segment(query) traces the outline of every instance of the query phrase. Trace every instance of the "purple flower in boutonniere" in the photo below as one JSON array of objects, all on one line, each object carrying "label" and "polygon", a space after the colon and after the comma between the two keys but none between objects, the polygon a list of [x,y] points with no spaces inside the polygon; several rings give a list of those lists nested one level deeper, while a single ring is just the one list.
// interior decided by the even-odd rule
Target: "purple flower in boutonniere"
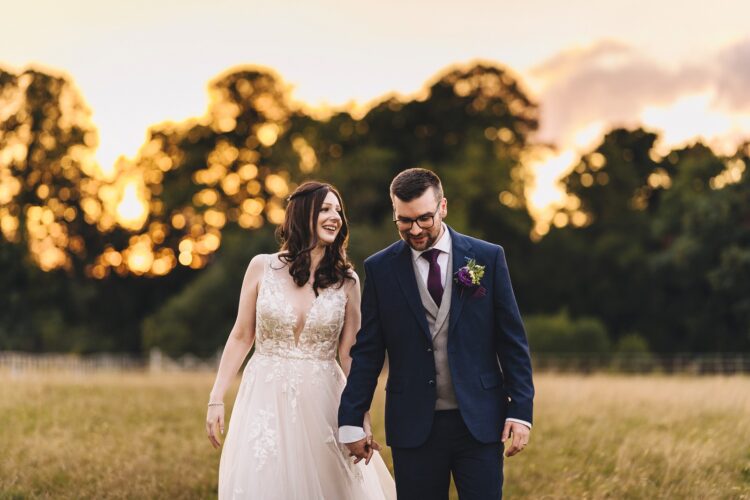
[{"label": "purple flower in boutonniere", "polygon": [[476,298],[483,297],[486,293],[487,290],[481,285],[481,281],[484,275],[485,270],[485,266],[477,264],[475,259],[467,259],[467,264],[459,269],[455,274],[455,281],[461,288],[461,294],[462,296],[465,290],[471,293],[471,297]]}]

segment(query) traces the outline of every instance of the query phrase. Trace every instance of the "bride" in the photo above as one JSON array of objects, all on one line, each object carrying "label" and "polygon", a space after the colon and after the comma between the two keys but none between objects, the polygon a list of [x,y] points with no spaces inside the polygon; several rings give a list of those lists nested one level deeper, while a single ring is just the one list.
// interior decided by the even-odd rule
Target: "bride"
[{"label": "bride", "polygon": [[[340,196],[332,186],[317,182],[305,182],[289,197],[284,224],[277,230],[282,244],[279,254],[254,256],[247,268],[241,291],[238,314],[225,346],[209,401],[206,424],[208,437],[214,447],[220,447],[219,434],[224,432],[224,394],[254,343],[255,351],[243,373],[221,457],[218,499],[304,500],[309,499],[395,499],[395,486],[372,438],[368,415],[365,424],[369,453],[365,463],[350,457],[348,451],[337,441],[337,412],[339,401],[351,363],[349,352],[360,326],[360,283],[346,256],[348,228]],[[335,360],[338,349],[340,365]]]}]

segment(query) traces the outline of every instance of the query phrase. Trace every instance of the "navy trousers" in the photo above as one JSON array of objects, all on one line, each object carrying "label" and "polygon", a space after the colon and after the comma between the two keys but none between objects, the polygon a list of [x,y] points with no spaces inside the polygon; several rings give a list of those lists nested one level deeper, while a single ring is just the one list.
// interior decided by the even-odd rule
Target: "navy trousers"
[{"label": "navy trousers", "polygon": [[435,411],[431,433],[424,444],[415,448],[392,448],[392,454],[398,500],[447,500],[449,495],[450,475],[452,474],[461,500],[500,500],[502,496],[503,470],[503,446],[501,442],[487,444],[481,443],[472,437],[458,410]]}]

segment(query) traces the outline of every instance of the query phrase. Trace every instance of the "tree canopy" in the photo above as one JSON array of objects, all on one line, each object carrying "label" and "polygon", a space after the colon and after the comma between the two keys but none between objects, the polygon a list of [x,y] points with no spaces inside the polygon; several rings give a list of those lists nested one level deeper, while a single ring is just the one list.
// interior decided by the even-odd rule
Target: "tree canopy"
[{"label": "tree canopy", "polygon": [[291,99],[288,85],[273,72],[252,67],[233,68],[209,83],[211,101],[205,116],[154,126],[134,160],[122,160],[114,177],[106,174],[93,160],[98,138],[83,97],[69,78],[33,70],[16,73],[0,69],[0,284],[4,291],[0,307],[0,349],[78,351],[114,350],[137,351],[157,345],[170,351],[209,355],[224,342],[235,313],[242,274],[252,254],[276,249],[272,228],[282,220],[286,195],[299,183],[314,178],[333,183],[342,192],[352,230],[350,254],[355,264],[396,239],[387,188],[394,174],[417,165],[435,170],[442,177],[449,204],[448,223],[459,230],[504,246],[522,313],[533,315],[536,343],[565,351],[596,337],[596,351],[620,344],[662,352],[750,350],[750,193],[746,168],[750,147],[744,144],[728,158],[699,143],[659,155],[657,134],[640,128],[610,130],[592,150],[582,156],[561,181],[568,198],[550,232],[538,242],[530,237],[534,223],[525,197],[531,173],[525,159],[537,149],[538,107],[511,72],[497,65],[480,64],[443,70],[413,97],[386,96],[361,114],[339,110],[322,117]]}]

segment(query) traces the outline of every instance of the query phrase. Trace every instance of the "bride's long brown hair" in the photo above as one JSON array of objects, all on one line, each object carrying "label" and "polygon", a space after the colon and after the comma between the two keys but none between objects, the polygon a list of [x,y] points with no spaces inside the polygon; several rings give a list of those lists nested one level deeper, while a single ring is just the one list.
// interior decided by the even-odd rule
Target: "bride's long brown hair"
[{"label": "bride's long brown hair", "polygon": [[337,197],[341,210],[341,228],[333,243],[325,246],[324,255],[315,272],[313,290],[318,296],[318,290],[336,285],[341,287],[346,279],[354,280],[351,271],[353,267],[346,255],[349,233],[348,225],[345,215],[343,201],[338,191],[330,184],[314,181],[308,181],[299,186],[289,197],[283,224],[277,228],[276,234],[281,244],[279,259],[289,264],[289,272],[297,286],[304,286],[310,278],[311,257],[310,253],[318,245],[317,223],[323,202],[328,194],[332,193]]}]

